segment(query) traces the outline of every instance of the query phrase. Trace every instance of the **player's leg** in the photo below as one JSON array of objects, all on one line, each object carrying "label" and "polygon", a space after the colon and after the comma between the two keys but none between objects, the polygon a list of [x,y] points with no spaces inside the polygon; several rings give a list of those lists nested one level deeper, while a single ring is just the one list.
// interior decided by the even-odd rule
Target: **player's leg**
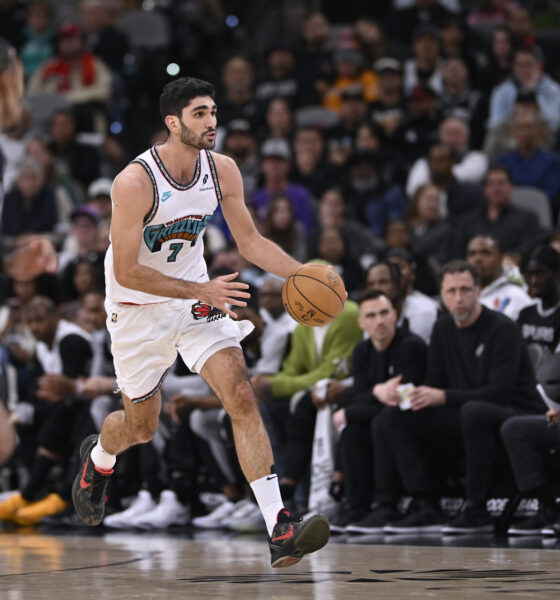
[{"label": "player's leg", "polygon": [[115,411],[106,417],[100,435],[95,434],[87,437],[82,443],[80,449],[81,465],[72,487],[72,497],[77,514],[87,525],[97,525],[103,519],[108,478],[112,474],[116,456],[131,446],[151,440],[158,424],[161,407],[161,395],[159,391],[141,402],[134,402],[122,393],[124,410]]},{"label": "player's leg", "polygon": [[250,484],[268,527],[272,567],[283,567],[297,563],[306,554],[319,549],[327,543],[330,532],[329,524],[325,517],[317,515],[304,522],[291,516],[284,507],[280,493],[277,476],[273,472],[273,456],[268,436],[263,424],[249,380],[246,366],[241,350],[235,347],[229,347],[218,351],[207,359],[200,373],[217,395],[231,418],[235,442],[239,461],[245,476]]}]

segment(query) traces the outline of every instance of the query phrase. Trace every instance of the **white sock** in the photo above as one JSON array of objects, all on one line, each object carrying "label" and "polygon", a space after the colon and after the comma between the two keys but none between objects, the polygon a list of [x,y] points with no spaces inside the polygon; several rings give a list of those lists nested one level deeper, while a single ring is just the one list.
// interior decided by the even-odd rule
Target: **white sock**
[{"label": "white sock", "polygon": [[284,506],[281,496],[278,479],[278,475],[272,474],[254,481],[250,483],[253,492],[266,523],[269,536],[271,536],[275,525],[277,521],[277,517],[278,513]]},{"label": "white sock", "polygon": [[91,458],[95,466],[99,469],[104,471],[108,471],[112,470],[116,462],[116,455],[113,455],[105,451],[101,445],[99,438],[97,443],[92,450],[91,454]]}]

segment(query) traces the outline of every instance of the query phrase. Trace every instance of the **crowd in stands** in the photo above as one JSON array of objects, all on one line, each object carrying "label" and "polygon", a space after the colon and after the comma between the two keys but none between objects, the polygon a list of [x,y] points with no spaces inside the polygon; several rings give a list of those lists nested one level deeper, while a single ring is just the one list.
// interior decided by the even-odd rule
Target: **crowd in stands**
[{"label": "crowd in stands", "polygon": [[[544,401],[560,400],[553,376],[560,337],[560,6],[556,0],[402,0],[378,2],[281,1],[267,14],[255,2],[87,0],[72,2],[6,0],[0,3],[0,35],[12,42],[22,58],[26,82],[26,112],[19,126],[0,134],[5,193],[0,222],[2,251],[16,250],[38,234],[49,237],[59,253],[59,271],[28,281],[0,279],[0,416],[12,433],[0,445],[0,521],[21,525],[78,525],[70,500],[70,487],[79,464],[78,447],[84,436],[98,431],[105,416],[120,406],[105,323],[103,261],[109,242],[112,180],[131,159],[167,136],[158,116],[158,96],[164,84],[177,76],[196,76],[215,83],[218,112],[217,151],[232,157],[242,174],[246,203],[260,231],[301,262],[320,260],[335,266],[350,295],[343,312],[326,328],[299,326],[283,311],[281,280],[247,263],[238,252],[219,208],[204,233],[205,255],[211,277],[236,272],[251,286],[252,300],[238,315],[256,326],[242,344],[253,385],[274,450],[283,498],[295,509],[308,509],[317,416],[329,410],[334,455],[326,503],[335,531],[354,533],[491,531],[495,524],[486,504],[492,494],[538,498],[538,511],[520,523],[508,524],[510,534],[560,533],[560,511],[556,506],[558,471],[551,458],[560,448],[559,413]],[[155,439],[120,456],[110,488],[106,527],[148,529],[181,525],[249,531],[264,531],[264,522],[238,467],[229,419],[207,384],[178,360],[163,385],[164,412]],[[443,495],[464,498],[462,511],[450,514],[441,508]]]}]

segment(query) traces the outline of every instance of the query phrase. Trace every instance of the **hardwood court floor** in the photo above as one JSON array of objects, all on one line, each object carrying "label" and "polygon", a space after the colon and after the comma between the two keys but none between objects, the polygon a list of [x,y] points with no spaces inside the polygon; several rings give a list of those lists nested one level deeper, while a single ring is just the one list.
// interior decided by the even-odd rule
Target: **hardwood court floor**
[{"label": "hardwood court floor", "polygon": [[244,537],[233,539],[211,535],[182,536],[148,533],[136,534],[123,532],[67,535],[20,532],[0,532],[0,599],[5,600],[51,600],[190,599],[329,600],[429,598],[450,600],[471,598],[480,599],[518,598],[557,599],[560,593],[560,551],[543,548],[541,540],[523,541],[525,548],[497,547],[490,540],[487,547],[462,547],[458,537],[447,546],[439,540],[423,538],[423,545],[409,545],[412,540],[393,538],[391,545],[381,545],[382,540],[363,538],[335,539],[323,550],[289,569],[274,570],[269,567],[268,547],[260,537]]}]

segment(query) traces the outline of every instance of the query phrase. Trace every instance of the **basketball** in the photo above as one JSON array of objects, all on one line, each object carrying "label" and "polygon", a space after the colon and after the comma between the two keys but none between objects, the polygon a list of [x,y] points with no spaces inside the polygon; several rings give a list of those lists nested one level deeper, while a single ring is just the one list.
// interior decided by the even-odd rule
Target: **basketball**
[{"label": "basketball", "polygon": [[282,288],[282,298],[284,307],[290,316],[299,323],[311,326],[323,326],[329,323],[342,311],[346,298],[346,290],[342,279],[332,267],[317,263],[306,263],[287,277]]}]

